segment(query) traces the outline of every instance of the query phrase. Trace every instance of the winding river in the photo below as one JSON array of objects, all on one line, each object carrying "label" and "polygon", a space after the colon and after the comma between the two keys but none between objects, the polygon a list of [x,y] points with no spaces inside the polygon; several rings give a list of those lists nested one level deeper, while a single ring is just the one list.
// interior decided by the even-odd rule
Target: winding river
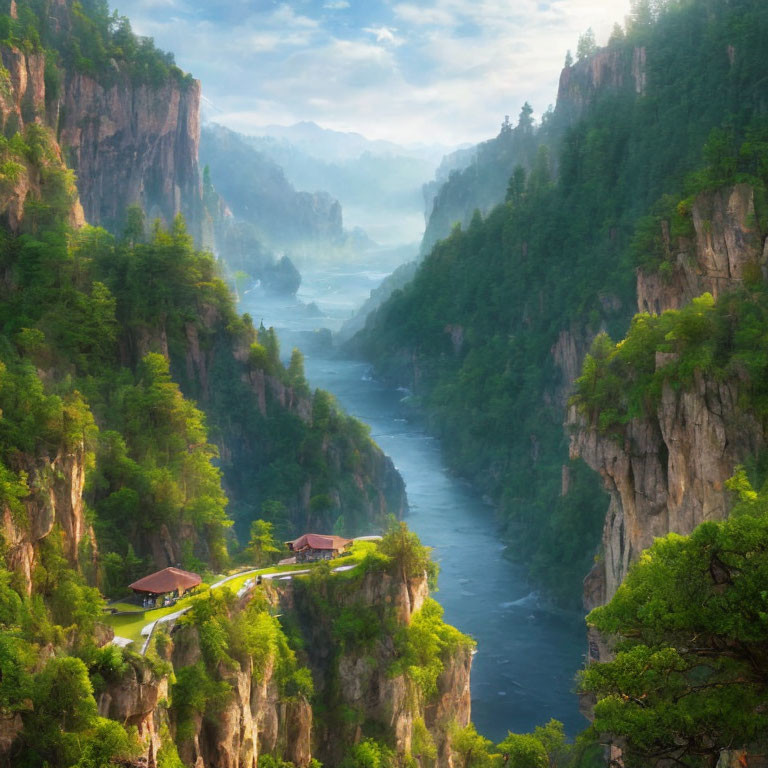
[{"label": "winding river", "polygon": [[315,331],[320,328],[336,329],[387,275],[374,265],[303,270],[303,281],[298,300],[268,300],[256,290],[244,297],[240,308],[279,330],[284,356],[296,345],[304,352],[309,384],[329,390],[346,410],[369,425],[374,439],[390,457],[405,480],[410,508],[408,523],[433,550],[440,567],[438,600],[444,607],[446,620],[477,639],[478,647],[472,671],[472,718],[480,732],[497,742],[509,731],[526,732],[554,717],[563,722],[571,735],[585,727],[572,691],[575,673],[581,665],[585,641],[583,617],[551,609],[527,583],[524,572],[508,556],[491,509],[469,485],[448,473],[442,461],[439,443],[409,419],[402,401],[407,393],[389,388],[374,379],[367,364],[338,358]]}]

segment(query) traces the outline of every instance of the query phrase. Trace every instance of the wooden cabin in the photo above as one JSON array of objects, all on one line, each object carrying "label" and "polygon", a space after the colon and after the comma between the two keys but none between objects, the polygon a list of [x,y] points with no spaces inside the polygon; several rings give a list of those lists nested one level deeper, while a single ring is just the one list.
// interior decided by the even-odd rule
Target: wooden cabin
[{"label": "wooden cabin", "polygon": [[333,535],[305,534],[296,540],[285,542],[288,549],[295,554],[297,562],[312,562],[324,559],[328,560],[336,558],[352,545],[352,540]]}]

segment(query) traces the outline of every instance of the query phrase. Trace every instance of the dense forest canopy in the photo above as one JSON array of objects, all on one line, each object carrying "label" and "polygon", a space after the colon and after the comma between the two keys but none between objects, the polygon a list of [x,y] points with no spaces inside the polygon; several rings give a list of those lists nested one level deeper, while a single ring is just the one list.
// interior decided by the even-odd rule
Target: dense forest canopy
[{"label": "dense forest canopy", "polygon": [[[546,144],[546,130],[531,168],[514,172],[505,203],[437,244],[410,285],[395,294],[372,318],[355,343],[383,374],[415,388],[433,429],[444,439],[445,454],[452,468],[475,480],[494,497],[513,531],[523,525],[526,558],[536,578],[570,600],[577,599],[578,576],[585,574],[597,543],[605,506],[596,477],[578,465],[570,466],[570,491],[562,496],[563,466],[568,464],[563,422],[569,385],[566,375],[600,330],[621,337],[635,311],[634,267],[659,260],[656,231],[676,205],[713,181],[694,172],[706,167],[715,175],[735,181],[741,171],[763,175],[747,157],[729,171],[718,158],[740,157],[738,148],[763,139],[768,101],[761,54],[768,44],[768,7],[754,0],[724,3],[711,0],[655,4],[637,2],[627,27],[596,54],[608,68],[607,81],[595,88],[589,60],[573,64],[552,121],[570,121],[560,140]],[[638,51],[643,51],[644,71],[637,71]]]},{"label": "dense forest canopy", "polygon": [[0,40],[26,51],[44,51],[46,55],[46,86],[48,99],[55,99],[58,95],[61,75],[56,65],[90,75],[101,81],[110,82],[121,71],[127,72],[134,82],[158,86],[172,76],[180,85],[192,79],[176,66],[173,54],[158,50],[151,38],[139,37],[133,33],[129,20],[114,11],[110,12],[107,0],[73,0],[68,3],[69,12],[49,0],[20,0],[16,2],[17,18],[10,16],[10,0],[5,0],[0,9]]}]

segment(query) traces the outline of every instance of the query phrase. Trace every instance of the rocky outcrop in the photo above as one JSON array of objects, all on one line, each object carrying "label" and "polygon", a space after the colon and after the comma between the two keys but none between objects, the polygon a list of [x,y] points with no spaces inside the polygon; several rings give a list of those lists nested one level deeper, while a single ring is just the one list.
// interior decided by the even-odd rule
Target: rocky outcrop
[{"label": "rocky outcrop", "polygon": [[637,283],[638,311],[658,314],[670,309],[678,309],[706,291],[716,298],[723,292],[741,283],[747,271],[752,267],[759,273],[766,270],[768,252],[764,253],[762,239],[756,225],[754,190],[749,184],[739,184],[733,187],[703,194],[693,204],[691,213],[695,235],[693,240],[672,241],[666,224],[662,224],[662,239],[666,253],[665,269],[654,271],[638,270]]},{"label": "rocky outcrop", "polygon": [[[585,602],[588,609],[611,599],[631,564],[654,539],[672,532],[687,534],[703,521],[723,519],[728,514],[730,500],[724,484],[737,465],[766,447],[762,424],[742,405],[748,382],[737,377],[716,381],[696,372],[691,384],[681,389],[666,381],[656,411],[626,424],[620,437],[603,434],[574,410],[570,410],[571,457],[581,457],[600,474],[611,498],[604,528],[601,559],[585,582]],[[750,268],[761,270],[765,263],[761,239],[755,228],[754,192],[744,185],[702,195],[693,203],[692,214],[695,236],[691,243],[682,243],[671,273],[638,274],[638,309],[655,312],[678,308],[707,290],[716,297],[741,283]],[[669,354],[657,353],[657,371],[671,362]],[[604,653],[599,638],[591,638],[591,655]],[[673,246],[665,232],[668,250]]]},{"label": "rocky outcrop", "polygon": [[[394,636],[397,627],[407,625],[415,613],[421,610],[428,595],[427,578],[404,579],[387,572],[370,572],[348,590],[337,588],[338,577],[330,576],[329,581],[300,586],[291,582],[269,590],[269,596],[303,635],[305,652],[315,681],[315,699],[327,711],[341,706],[360,713],[361,722],[375,723],[388,734],[402,755],[410,751],[415,717],[423,719],[441,753],[438,765],[451,766],[448,726],[455,721],[462,726],[469,723],[471,650],[464,647],[446,656],[436,695],[424,708],[417,705],[412,683],[402,674],[393,675],[389,672],[396,655]],[[213,719],[199,717],[193,722],[192,736],[178,746],[185,763],[200,768],[256,768],[259,754],[277,755],[301,768],[307,766],[315,753],[334,764],[354,742],[363,737],[355,724],[344,735],[333,728],[327,717],[316,723],[309,702],[301,696],[286,697],[280,694],[277,670],[272,661],[257,675],[250,660],[234,668],[220,665],[217,677],[229,684],[232,693]],[[319,593],[335,616],[351,607],[393,617],[375,648],[350,650],[337,655],[329,615],[319,616],[314,598]],[[184,623],[173,630],[170,658],[176,671],[201,661],[201,639],[197,627]],[[143,711],[140,693],[132,678],[123,685],[132,706],[123,706],[119,713]],[[121,699],[112,691],[109,700],[103,695],[104,707]]]},{"label": "rocky outcrop", "polygon": [[121,224],[128,205],[140,204],[150,219],[159,218],[169,224],[177,213],[184,214],[191,232],[199,237],[202,224],[202,188],[198,165],[200,84],[193,80],[180,82],[170,78],[159,87],[133,84],[129,74],[118,70],[108,86],[80,72],[67,73],[56,117],[61,145],[67,147],[68,161],[78,177],[77,183],[86,218],[90,223],[114,229]]},{"label": "rocky outcrop", "polygon": [[560,76],[556,110],[557,115],[568,123],[572,123],[579,119],[586,109],[599,94],[631,87],[635,94],[644,95],[647,85],[647,52],[644,47],[626,48],[622,46],[609,46],[563,69]]},{"label": "rocky outcrop", "polygon": [[[26,53],[15,47],[0,46],[0,119],[4,135],[9,138],[18,132],[23,133],[28,126],[36,124],[46,130],[45,57],[43,53]],[[39,163],[33,165],[27,157],[16,155],[7,158],[18,165],[13,173],[6,165],[0,175],[0,217],[12,232],[18,232],[24,215],[24,208],[28,198],[39,199],[42,193],[42,168],[49,165],[64,171],[65,166],[61,151],[51,130],[47,128],[46,137],[50,150],[48,157],[41,157]],[[76,192],[73,188],[69,217],[70,226],[81,227],[85,222],[83,210],[77,198]]]},{"label": "rocky outcrop", "polygon": [[[394,573],[375,570],[367,572],[361,580],[347,589],[334,588],[333,582],[312,583],[313,595],[304,585],[288,586],[282,590],[280,601],[282,611],[296,618],[304,634],[307,659],[315,681],[316,698],[339,712],[356,713],[355,722],[340,723],[328,716],[315,725],[314,741],[318,758],[326,764],[337,764],[350,744],[362,739],[361,724],[386,734],[400,756],[411,752],[415,722],[422,719],[438,750],[437,766],[452,766],[449,731],[452,723],[464,728],[470,721],[471,707],[470,689],[471,649],[467,645],[445,653],[435,695],[425,702],[414,688],[414,684],[404,673],[392,674],[392,668],[398,657],[394,636],[398,628],[408,625],[416,613],[421,610],[428,595],[426,573],[423,577],[407,579]],[[346,611],[366,610],[379,618],[386,629],[381,636],[367,644],[348,644],[341,651],[335,638],[332,619],[319,608],[330,603],[335,617]]]},{"label": "rocky outcrop", "polygon": [[[101,80],[79,71],[65,69],[61,74],[62,84],[55,91],[46,92],[45,55],[2,45],[0,77],[0,115],[4,134],[8,137],[32,124],[48,127],[53,163],[64,169],[64,148],[68,165],[76,174],[77,195],[73,195],[70,225],[77,227],[87,222],[115,229],[121,226],[127,206],[139,204],[151,219],[160,218],[169,224],[177,213],[183,213],[193,234],[199,238],[202,232],[202,189],[198,163],[200,82],[172,73],[159,85],[136,84],[125,66],[112,59],[110,71]],[[28,194],[39,194],[41,179],[28,167],[26,172],[4,180],[0,196],[0,210],[13,232],[18,230]],[[65,33],[71,26],[71,0],[54,0],[48,11],[58,33]]]},{"label": "rocky outcrop", "polygon": [[711,381],[696,373],[692,386],[682,391],[666,383],[656,413],[647,418],[633,420],[627,425],[621,442],[590,427],[583,427],[572,437],[571,456],[582,458],[600,474],[611,497],[603,535],[603,560],[604,588],[591,587],[592,598],[602,601],[610,599],[627,573],[628,567],[656,538],[671,532],[687,534],[703,521],[724,519],[730,506],[724,482],[732,476],[735,466],[764,447],[763,427],[739,406],[739,383]]},{"label": "rocky outcrop", "polygon": [[33,583],[32,576],[37,561],[40,543],[57,528],[62,532],[62,542],[64,553],[72,565],[77,565],[84,555],[81,546],[87,538],[91,545],[91,552],[87,556],[96,558],[94,532],[86,519],[83,491],[85,482],[86,460],[84,445],[69,453],[61,453],[52,460],[46,458],[36,461],[26,461],[21,469],[28,473],[28,482],[31,492],[25,500],[23,513],[12,510],[6,506],[0,514],[0,523],[6,550],[6,561],[10,569],[18,572],[30,595]]}]

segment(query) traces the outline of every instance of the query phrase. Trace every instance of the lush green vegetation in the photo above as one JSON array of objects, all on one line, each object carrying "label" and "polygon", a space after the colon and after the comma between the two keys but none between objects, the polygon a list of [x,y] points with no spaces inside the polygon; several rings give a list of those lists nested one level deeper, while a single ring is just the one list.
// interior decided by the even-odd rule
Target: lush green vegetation
[{"label": "lush green vegetation", "polygon": [[232,695],[231,674],[243,668],[250,668],[255,682],[261,682],[268,668],[272,668],[280,696],[286,700],[297,696],[307,697],[312,695],[313,685],[310,671],[299,665],[277,618],[270,615],[267,602],[261,594],[254,596],[243,610],[235,611],[236,599],[235,593],[224,587],[218,590],[211,590],[192,601],[190,611],[179,620],[179,625],[195,627],[203,659],[194,665],[176,670],[176,681],[172,691],[172,707],[176,714],[179,739],[183,740],[192,736],[193,718],[196,714],[214,718]]},{"label": "lush green vegetation", "polygon": [[[83,452],[89,470],[86,496],[101,549],[105,591],[114,596],[149,567],[146,560],[159,533],[165,529],[180,534],[181,558],[189,569],[223,568],[233,543],[222,478],[237,501],[235,510],[244,538],[254,517],[268,517],[283,537],[297,532],[309,510],[302,507],[302,488],[311,486],[310,511],[327,527],[351,532],[368,528],[365,505],[375,491],[371,475],[377,454],[364,427],[341,412],[325,392],[310,393],[297,352],[285,368],[273,329],[254,329],[249,318],[237,316],[232,298],[210,254],[196,251],[179,218],[168,232],[157,226],[147,236],[141,211],[129,211],[124,235],[116,238],[99,229],[87,228],[73,235],[65,227],[74,192],[71,175],[57,164],[47,132],[35,124],[0,147],[10,164],[46,175],[45,197],[28,202],[22,234],[0,239],[0,262],[8,277],[0,297],[0,396],[5,416],[0,425],[0,494],[22,516],[21,502],[31,482],[40,482],[29,463],[59,453]],[[225,461],[208,436],[207,420],[213,421],[213,437],[227,448]],[[208,419],[184,394],[193,396],[208,410]],[[327,461],[329,441],[336,461]],[[257,390],[261,381],[264,410]],[[45,386],[36,372],[45,371]]]},{"label": "lush green vegetation", "polygon": [[[98,648],[94,639],[94,629],[100,616],[103,602],[98,591],[86,585],[83,578],[71,569],[62,552],[63,538],[61,531],[56,529],[45,541],[35,573],[33,595],[14,587],[15,575],[0,566],[0,709],[4,718],[21,717],[22,728],[10,752],[11,765],[33,768],[45,764],[54,768],[74,766],[107,766],[112,760],[129,759],[138,753],[136,729],[125,729],[119,723],[99,717],[94,696],[102,692],[106,683],[120,680],[131,664],[143,665],[143,661],[114,647]],[[67,653],[51,654],[51,647],[67,649]]]},{"label": "lush green vegetation", "polygon": [[723,749],[759,752],[766,746],[768,683],[766,676],[766,598],[768,523],[768,491],[754,492],[743,470],[729,484],[738,499],[728,521],[703,523],[688,537],[672,534],[656,542],[633,567],[611,602],[589,614],[588,622],[602,632],[617,637],[615,660],[592,665],[582,674],[581,687],[599,698],[590,735],[595,739],[621,738],[626,765],[650,765],[666,759],[683,766],[713,765]]},{"label": "lush green vegetation", "polygon": [[665,385],[680,388],[690,387],[696,376],[718,381],[739,381],[740,408],[763,420],[768,416],[766,339],[768,335],[768,289],[761,278],[714,301],[710,294],[704,294],[679,311],[668,311],[659,316],[644,314],[636,315],[625,339],[615,345],[605,333],[598,336],[586,358],[573,401],[590,421],[603,432],[620,436],[626,422],[654,414]]},{"label": "lush green vegetation", "polygon": [[[762,176],[764,123],[768,89],[759,52],[768,45],[768,7],[756,0],[655,3],[652,13],[640,2],[625,33],[613,35],[610,45],[625,87],[589,90],[589,63],[575,63],[570,74],[576,101],[559,103],[547,130],[540,130],[540,148],[527,173],[522,167],[512,175],[506,203],[437,244],[410,285],[395,294],[371,319],[355,344],[384,375],[413,388],[431,429],[441,437],[450,467],[476,481],[497,502],[515,540],[515,550],[531,564],[534,577],[561,598],[577,602],[579,577],[587,571],[598,539],[605,505],[597,478],[580,465],[571,466],[570,493],[561,497],[562,466],[568,464],[566,439],[562,428],[569,385],[554,362],[554,348],[574,365],[592,337],[602,330],[622,337],[634,312],[634,266],[658,266],[659,220],[677,214],[672,233],[683,234],[690,221],[676,203],[720,182]],[[645,93],[637,94],[631,67],[636,45],[646,47]]]},{"label": "lush green vegetation", "polygon": [[156,48],[151,38],[139,38],[133,33],[128,19],[110,11],[107,0],[75,0],[66,10],[49,0],[17,0],[17,19],[10,16],[10,0],[5,0],[0,7],[0,43],[17,47],[27,52],[45,52],[47,100],[58,97],[62,77],[59,66],[85,73],[108,85],[117,80],[121,72],[126,74],[136,83],[160,86],[171,78],[181,84],[191,83],[192,79],[177,67],[172,54],[163,52]]}]

